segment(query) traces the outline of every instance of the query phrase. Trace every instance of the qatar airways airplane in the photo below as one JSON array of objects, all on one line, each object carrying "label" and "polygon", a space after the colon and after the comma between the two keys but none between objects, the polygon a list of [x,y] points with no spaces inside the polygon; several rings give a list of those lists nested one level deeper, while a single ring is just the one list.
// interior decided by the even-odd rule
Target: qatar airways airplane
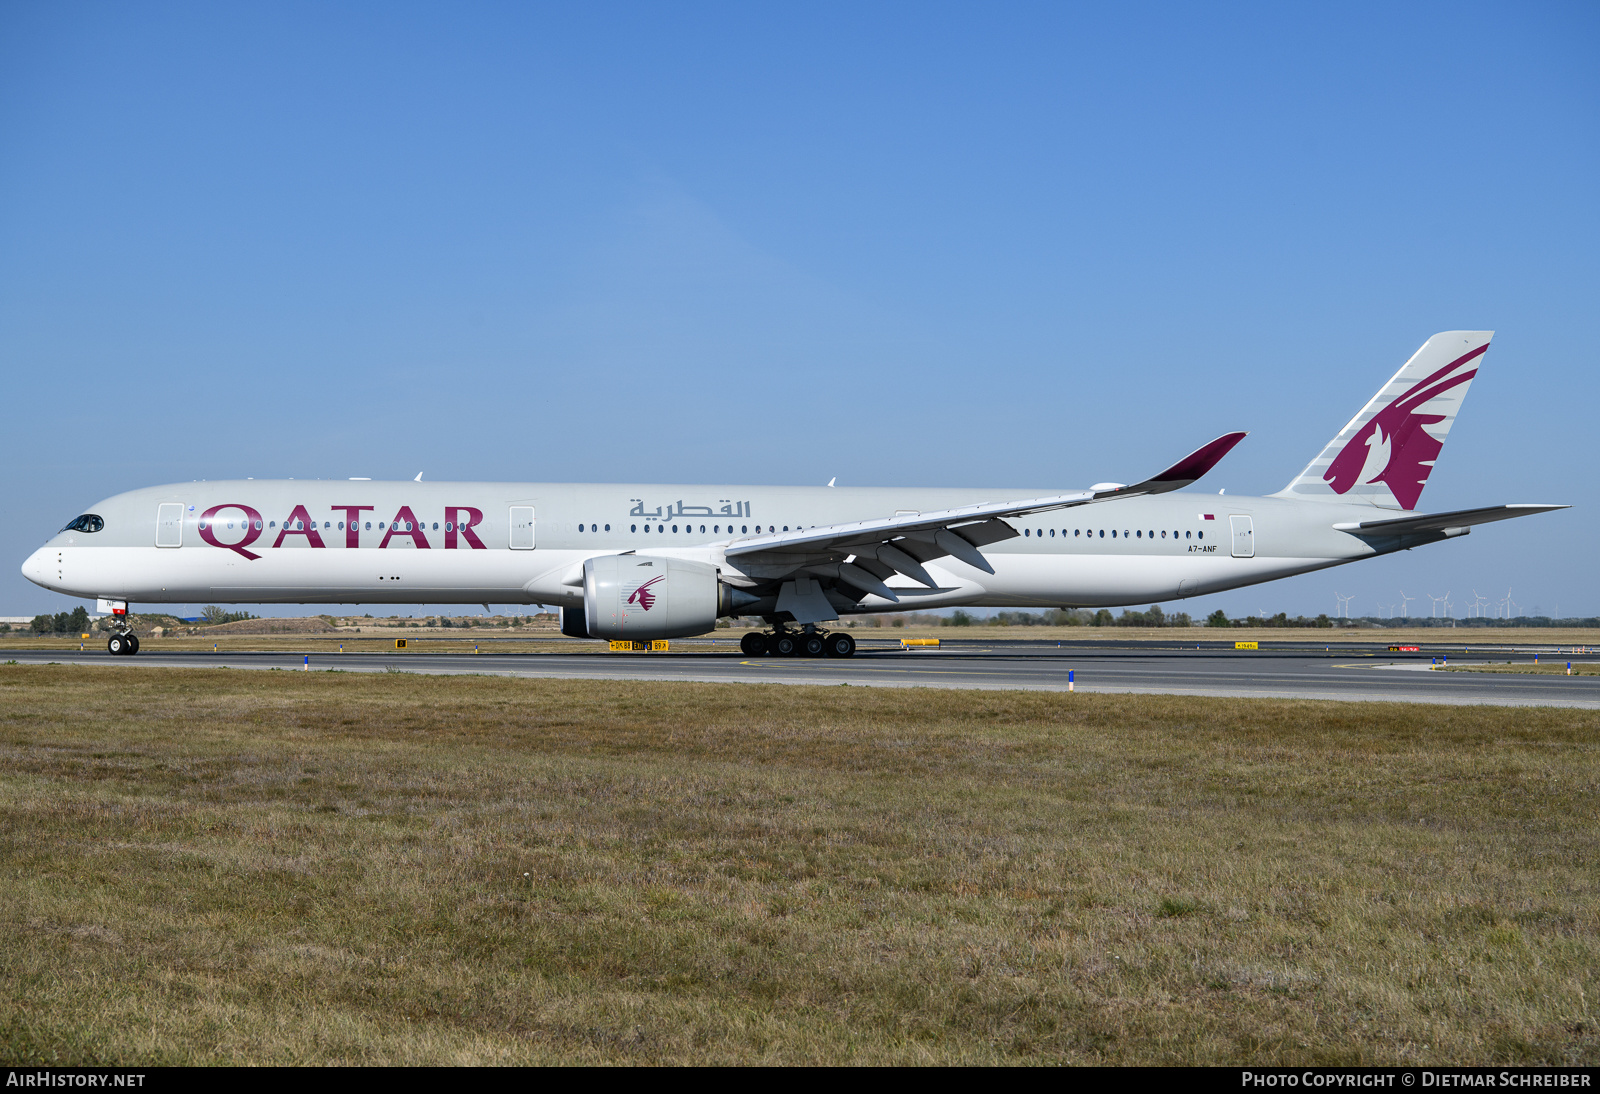
[{"label": "qatar airways airplane", "polygon": [[[1228,433],[1135,485],[1103,483],[1079,491],[507,483],[248,480],[158,486],[115,495],[77,517],[23,563],[23,575],[49,590],[99,600],[101,610],[125,618],[130,603],[328,604],[523,603],[559,606],[563,633],[578,637],[643,640],[704,634],[723,616],[761,616],[773,630],[744,636],[746,654],[850,656],[855,640],[824,625],[846,615],[961,606],[1108,607],[1178,599],[1256,584],[1466,535],[1474,525],[1567,507],[1516,503],[1432,515],[1416,512],[1420,495],[1493,334],[1455,330],[1434,335],[1283,490],[1264,498],[1174,492],[1201,478],[1246,435]],[[112,654],[135,654],[139,642],[123,623],[107,641]]]}]

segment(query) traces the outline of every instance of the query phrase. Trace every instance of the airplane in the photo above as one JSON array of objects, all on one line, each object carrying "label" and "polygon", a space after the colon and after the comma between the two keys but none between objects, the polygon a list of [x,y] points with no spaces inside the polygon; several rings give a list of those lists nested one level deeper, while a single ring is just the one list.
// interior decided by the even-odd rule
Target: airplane
[{"label": "airplane", "polygon": [[23,563],[22,574],[45,589],[96,600],[115,620],[107,651],[126,656],[140,647],[125,619],[131,603],[327,604],[524,603],[558,607],[562,633],[581,638],[640,641],[702,635],[725,616],[761,617],[770,630],[749,632],[740,643],[746,655],[851,656],[856,641],[826,625],[856,614],[957,607],[1108,607],[1182,599],[1252,585],[1460,537],[1479,524],[1566,508],[1550,504],[1510,504],[1433,514],[1416,512],[1417,503],[1494,332],[1453,331],[1434,334],[1282,491],[1263,497],[1178,493],[1207,473],[1247,434],[1228,432],[1146,479],[1069,491],[977,489],[634,485],[338,480],[239,480],[158,486],[117,494],[74,519]]}]

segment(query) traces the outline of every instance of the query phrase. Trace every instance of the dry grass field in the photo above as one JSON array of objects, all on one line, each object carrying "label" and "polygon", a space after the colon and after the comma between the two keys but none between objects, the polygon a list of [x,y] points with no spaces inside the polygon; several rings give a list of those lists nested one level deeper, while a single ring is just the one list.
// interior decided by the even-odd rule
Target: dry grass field
[{"label": "dry grass field", "polygon": [[477,677],[8,666],[0,667],[0,1052],[5,1063],[510,1063],[514,1062],[1217,1063],[1600,1062],[1600,712],[958,691],[519,680]]}]

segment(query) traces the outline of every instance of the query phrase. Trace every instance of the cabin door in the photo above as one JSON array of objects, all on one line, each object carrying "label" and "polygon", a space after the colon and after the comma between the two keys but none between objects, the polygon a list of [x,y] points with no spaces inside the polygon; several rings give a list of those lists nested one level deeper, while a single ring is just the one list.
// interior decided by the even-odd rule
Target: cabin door
[{"label": "cabin door", "polygon": [[156,531],[156,546],[166,548],[181,547],[182,539],[184,506],[180,503],[163,503],[158,506],[158,513]]},{"label": "cabin door", "polygon": [[532,550],[535,546],[535,511],[533,507],[513,506],[510,510],[510,548],[514,550]]},{"label": "cabin door", "polygon": [[1238,558],[1252,558],[1255,554],[1252,517],[1246,515],[1231,515],[1230,519],[1232,532],[1232,556]]}]

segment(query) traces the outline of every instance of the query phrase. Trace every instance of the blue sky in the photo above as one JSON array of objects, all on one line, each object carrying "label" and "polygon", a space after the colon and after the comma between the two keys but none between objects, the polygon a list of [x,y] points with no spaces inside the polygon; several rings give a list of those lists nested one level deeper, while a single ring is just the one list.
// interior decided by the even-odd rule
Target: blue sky
[{"label": "blue sky", "polygon": [[1418,594],[1511,589],[1522,609],[1600,615],[1593,460],[1600,224],[1600,9],[1591,4],[1157,5],[146,5],[13,3],[0,7],[0,370],[7,409],[0,615],[70,607],[16,572],[26,553],[98,497],[153,483],[243,476],[623,480],[1069,487],[1145,474],[1228,428],[1253,433],[1204,483],[1237,494],[1278,490],[1430,333],[1456,327],[1499,331],[1424,497],[1430,510],[1521,500],[1573,502],[1575,511],[1492,527],[1423,551],[1190,603],[1190,610],[1331,612],[1337,589],[1358,615]]}]

